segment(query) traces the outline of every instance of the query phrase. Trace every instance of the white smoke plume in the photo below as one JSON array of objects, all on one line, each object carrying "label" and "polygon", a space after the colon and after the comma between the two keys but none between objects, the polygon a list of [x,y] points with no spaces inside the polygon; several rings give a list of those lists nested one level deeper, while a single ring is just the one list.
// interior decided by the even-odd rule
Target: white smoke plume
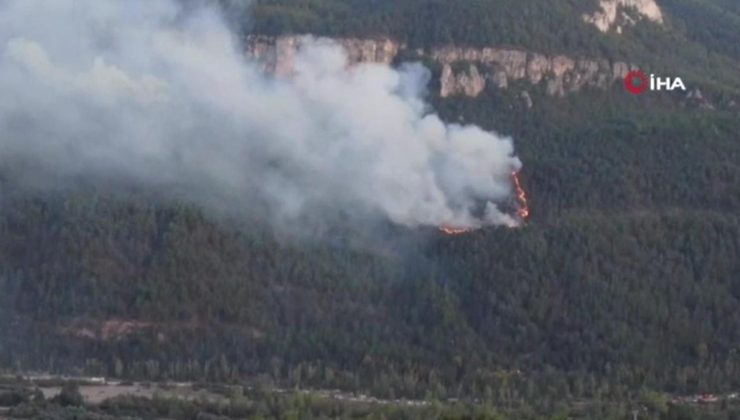
[{"label": "white smoke plume", "polygon": [[407,65],[398,70],[369,63],[348,68],[344,50],[327,40],[306,41],[295,60],[295,77],[279,81],[262,74],[259,65],[249,61],[217,10],[202,7],[186,12],[174,0],[4,0],[0,3],[0,165],[35,168],[38,177],[52,177],[54,181],[97,178],[142,184],[207,208],[227,208],[237,213],[261,203],[274,220],[291,221],[328,209],[348,213],[357,211],[407,226],[440,225],[471,227],[500,224],[513,225],[517,222],[496,207],[511,197],[510,173],[521,165],[513,153],[512,141],[474,126],[447,125],[427,109],[422,97],[430,73],[420,65]]}]

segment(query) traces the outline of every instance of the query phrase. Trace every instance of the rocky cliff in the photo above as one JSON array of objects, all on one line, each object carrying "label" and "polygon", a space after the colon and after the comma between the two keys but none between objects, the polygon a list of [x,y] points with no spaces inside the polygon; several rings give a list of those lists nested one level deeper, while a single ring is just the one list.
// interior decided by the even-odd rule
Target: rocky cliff
[{"label": "rocky cliff", "polygon": [[[464,94],[476,97],[489,82],[502,89],[507,88],[511,82],[522,80],[532,85],[544,84],[548,95],[563,95],[569,92],[576,92],[587,86],[606,89],[614,82],[624,78],[631,66],[622,62],[612,62],[602,59],[574,58],[561,55],[553,56],[513,49],[444,47],[432,50],[429,57],[442,65],[441,88],[440,95],[445,96]],[[466,63],[467,67],[455,72],[460,63]]]},{"label": "rocky cliff", "polygon": [[[513,49],[495,48],[466,48],[447,46],[426,51],[420,50],[413,51],[413,55],[421,59],[433,60],[441,66],[440,84],[440,96],[445,97],[458,95],[477,96],[490,84],[501,89],[509,88],[510,83],[520,81],[533,85],[543,84],[548,95],[564,95],[569,92],[575,92],[587,87],[607,88],[614,82],[623,78],[630,68],[627,63],[596,59],[571,57],[560,55],[549,55]],[[255,35],[247,39],[247,54],[262,62],[266,71],[281,76],[289,75],[293,67],[293,56],[307,38],[299,36],[270,37]],[[398,54],[407,48],[403,45],[388,39],[336,39],[346,50],[351,63],[366,62],[392,63]]]},{"label": "rocky cliff", "polygon": [[[634,24],[636,19],[644,18],[662,25],[663,21],[663,15],[661,10],[654,0],[600,0],[599,7],[595,12],[583,16],[584,21],[592,24],[598,28],[601,32],[607,32],[613,28],[620,34],[623,26]],[[635,13],[630,14],[630,11]]]},{"label": "rocky cliff", "polygon": [[[306,36],[284,36],[276,37],[253,35],[247,39],[247,54],[263,63],[265,70],[278,76],[286,76],[292,72],[294,56],[303,43],[310,37]],[[343,46],[347,53],[350,63],[371,62],[391,64],[401,47],[397,42],[387,39],[368,39],[343,38],[332,40]]]}]

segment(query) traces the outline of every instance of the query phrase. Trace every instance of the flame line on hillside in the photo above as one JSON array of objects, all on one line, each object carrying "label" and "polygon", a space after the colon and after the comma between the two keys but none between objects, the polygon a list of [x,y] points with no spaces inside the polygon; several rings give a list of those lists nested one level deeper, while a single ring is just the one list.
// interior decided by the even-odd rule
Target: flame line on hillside
[{"label": "flame line on hillside", "polygon": [[476,229],[472,228],[457,228],[449,226],[440,226],[438,229],[444,234],[453,236],[456,235],[460,235],[468,233]]},{"label": "flame line on hillside", "polygon": [[522,220],[524,220],[528,218],[530,214],[526,192],[521,185],[518,171],[513,171],[511,176],[515,191],[515,196],[518,206],[516,213],[518,217]]},{"label": "flame line on hillside", "polygon": [[[526,220],[530,215],[530,211],[526,192],[522,186],[519,177],[519,171],[513,171],[511,174],[511,178],[514,191],[514,197],[517,205],[516,216],[522,221]],[[439,231],[447,235],[454,236],[463,235],[478,229],[479,228],[471,228],[455,227],[447,225],[438,227]]]}]

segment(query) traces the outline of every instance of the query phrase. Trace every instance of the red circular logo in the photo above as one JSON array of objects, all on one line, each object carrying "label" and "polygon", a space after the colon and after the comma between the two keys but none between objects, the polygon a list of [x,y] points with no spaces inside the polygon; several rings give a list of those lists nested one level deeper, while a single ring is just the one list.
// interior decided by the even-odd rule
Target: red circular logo
[{"label": "red circular logo", "polygon": [[624,84],[626,89],[631,93],[636,95],[644,92],[649,89],[649,84],[648,77],[642,71],[638,70],[635,70],[628,72],[624,79]]}]

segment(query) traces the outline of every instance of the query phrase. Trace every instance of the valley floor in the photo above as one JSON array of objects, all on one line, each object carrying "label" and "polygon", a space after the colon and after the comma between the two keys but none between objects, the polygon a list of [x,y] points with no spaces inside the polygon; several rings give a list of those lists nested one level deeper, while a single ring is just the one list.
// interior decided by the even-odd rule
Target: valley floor
[{"label": "valley floor", "polygon": [[[649,419],[677,419],[681,418],[714,419],[734,418],[730,412],[739,408],[738,393],[690,395],[665,395],[662,403],[656,399],[624,403],[592,401],[569,401],[567,409],[560,408],[557,415],[538,413],[523,407],[495,410],[481,401],[461,401],[454,399],[443,401],[374,398],[363,394],[342,392],[338,390],[317,390],[272,388],[267,389],[257,386],[230,384],[202,384],[191,382],[132,382],[99,377],[76,377],[41,374],[18,375],[0,374],[0,420],[31,418],[94,419],[166,418],[170,419],[287,418],[455,418],[508,419],[572,418],[577,419],[620,419],[626,416]],[[69,400],[71,392],[80,396],[81,400],[75,403]],[[22,397],[13,401],[14,394]]]}]

